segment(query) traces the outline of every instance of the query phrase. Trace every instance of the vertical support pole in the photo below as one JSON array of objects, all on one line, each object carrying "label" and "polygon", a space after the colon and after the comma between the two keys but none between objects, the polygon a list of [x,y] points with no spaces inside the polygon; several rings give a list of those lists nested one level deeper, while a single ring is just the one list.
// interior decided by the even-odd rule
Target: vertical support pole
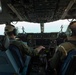
[{"label": "vertical support pole", "polygon": [[41,33],[44,33],[44,23],[40,23],[41,29]]}]

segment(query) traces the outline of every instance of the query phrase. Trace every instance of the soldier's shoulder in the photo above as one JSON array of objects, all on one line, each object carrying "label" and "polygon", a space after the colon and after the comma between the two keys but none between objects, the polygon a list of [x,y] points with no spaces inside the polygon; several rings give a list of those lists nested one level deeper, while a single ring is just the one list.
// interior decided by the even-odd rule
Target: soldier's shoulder
[{"label": "soldier's shoulder", "polygon": [[22,41],[14,40],[13,42],[12,40],[12,44],[16,43],[17,44],[22,43]]},{"label": "soldier's shoulder", "polygon": [[59,45],[63,46],[68,45],[72,43],[69,42],[65,42]]}]

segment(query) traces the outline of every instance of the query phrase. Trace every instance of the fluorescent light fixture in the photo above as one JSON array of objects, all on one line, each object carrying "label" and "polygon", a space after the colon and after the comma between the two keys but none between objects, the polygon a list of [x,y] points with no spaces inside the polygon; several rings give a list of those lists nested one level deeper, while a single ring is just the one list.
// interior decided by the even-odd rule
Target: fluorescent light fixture
[{"label": "fluorescent light fixture", "polygon": [[1,0],[0,1],[0,12],[2,12],[2,9]]}]

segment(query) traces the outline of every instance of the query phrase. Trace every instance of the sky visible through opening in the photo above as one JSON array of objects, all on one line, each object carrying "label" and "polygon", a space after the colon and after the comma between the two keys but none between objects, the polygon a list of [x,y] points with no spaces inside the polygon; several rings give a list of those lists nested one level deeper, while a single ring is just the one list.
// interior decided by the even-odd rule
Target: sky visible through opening
[{"label": "sky visible through opening", "polygon": [[[65,32],[67,28],[67,26],[68,26],[70,22],[67,20],[60,20],[52,22],[44,23],[44,33],[58,32],[61,30],[61,25],[63,25],[63,31]],[[40,33],[41,32],[40,28],[40,24],[39,23],[35,23],[27,22],[22,21],[23,22],[11,23],[16,26],[14,27],[17,27],[19,32],[22,33],[22,27],[24,27],[25,32],[28,33]],[[5,24],[1,24],[0,27],[0,35],[3,35],[4,34],[4,30]]]}]

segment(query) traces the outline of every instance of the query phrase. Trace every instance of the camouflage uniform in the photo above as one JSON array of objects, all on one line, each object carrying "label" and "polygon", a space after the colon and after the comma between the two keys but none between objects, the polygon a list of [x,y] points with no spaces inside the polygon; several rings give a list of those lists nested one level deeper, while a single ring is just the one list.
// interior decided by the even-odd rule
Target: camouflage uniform
[{"label": "camouflage uniform", "polygon": [[27,55],[25,54],[32,56],[36,56],[38,53],[36,49],[31,49],[30,46],[29,48],[27,44],[22,41],[19,41],[15,40],[10,43],[18,47],[23,56]]},{"label": "camouflage uniform", "polygon": [[50,60],[50,64],[51,68],[55,69],[58,68],[59,68],[61,62],[62,63],[63,62],[65,57],[66,57],[68,52],[76,47],[71,43],[69,42],[67,42],[60,44],[56,49],[56,51],[54,55]]},{"label": "camouflage uniform", "polygon": [[[10,43],[16,45],[19,49],[23,56],[25,56],[25,54],[32,56],[34,56],[38,54],[38,52],[37,48],[35,49],[31,49],[31,48],[26,45],[28,44],[26,44],[22,41],[21,41],[17,38],[18,39],[15,38],[17,34],[17,30],[16,30],[15,26],[14,26],[10,24],[11,25],[6,25],[5,30],[5,34],[9,37],[10,41]],[[12,36],[13,34],[13,38]]]}]

